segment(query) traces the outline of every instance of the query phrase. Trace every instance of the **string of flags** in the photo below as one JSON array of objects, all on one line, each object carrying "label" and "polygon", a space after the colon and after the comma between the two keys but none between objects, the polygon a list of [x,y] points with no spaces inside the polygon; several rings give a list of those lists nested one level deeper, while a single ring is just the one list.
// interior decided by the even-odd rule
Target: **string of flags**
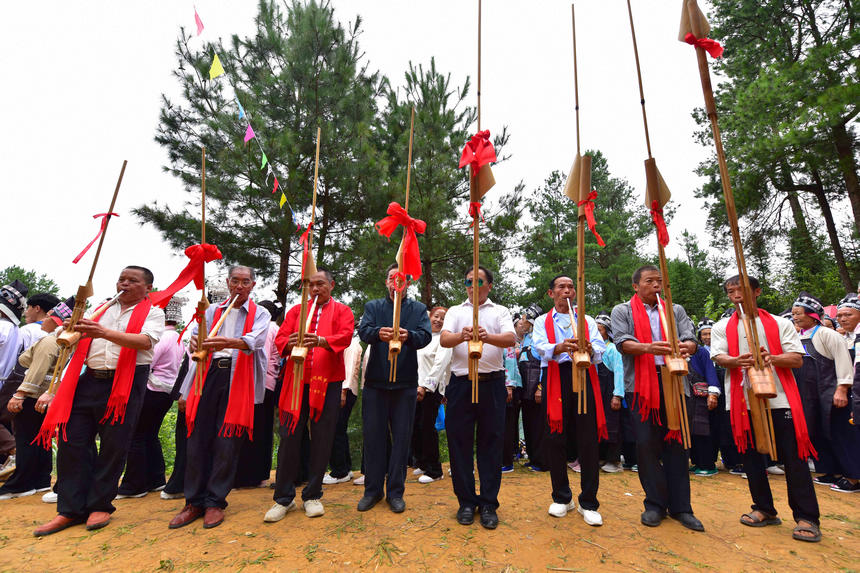
[{"label": "string of flags", "polygon": [[[266,184],[272,178],[272,195],[280,192],[278,196],[278,202],[281,209],[286,205],[290,211],[292,220],[298,224],[296,214],[281,186],[276,173],[261,143],[260,138],[251,125],[250,117],[241,103],[234,87],[234,99],[238,112],[238,119],[246,121],[246,128],[243,140],[245,145],[254,140],[261,154],[261,164],[260,169],[266,169]],[[212,81],[223,75],[227,75],[222,63],[217,53],[214,53],[209,72],[209,79]],[[198,38],[203,33],[204,25],[195,7],[194,14]],[[228,84],[233,87],[232,82],[228,80]]]}]

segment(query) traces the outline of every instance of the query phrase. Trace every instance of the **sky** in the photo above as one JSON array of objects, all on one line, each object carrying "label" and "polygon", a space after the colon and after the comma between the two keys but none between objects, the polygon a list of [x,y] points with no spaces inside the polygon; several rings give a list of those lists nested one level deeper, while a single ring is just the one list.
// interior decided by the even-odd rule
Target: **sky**
[{"label": "sky", "polygon": [[[249,0],[154,0],[143,2],[45,0],[5,4],[0,22],[0,67],[6,80],[0,94],[6,136],[0,140],[0,183],[2,187],[4,244],[0,251],[0,269],[14,264],[46,274],[60,285],[62,297],[71,295],[86,279],[96,247],[76,266],[71,261],[96,233],[99,224],[91,216],[106,211],[124,159],[128,165],[109,229],[94,281],[96,298],[109,297],[121,268],[131,263],[151,268],[161,289],[174,279],[188,259],[170,248],[154,228],[141,225],[130,210],[152,201],[181,210],[187,198],[180,181],[163,171],[168,156],[154,141],[162,95],[178,96],[174,47],[181,26],[193,32],[195,4],[206,30],[190,45],[253,32],[257,3]],[[509,189],[523,180],[527,194],[535,191],[554,169],[568,170],[576,149],[570,1],[484,0],[482,30],[482,128],[497,132],[507,125],[511,136],[505,151],[512,159],[494,168],[498,189]],[[668,227],[672,238],[689,229],[706,245],[704,204],[692,194],[703,182],[693,171],[713,150],[694,143],[692,110],[704,102],[693,48],[677,41],[681,0],[632,0],[653,153],[679,211]],[[577,0],[576,13],[582,149],[601,149],[614,176],[627,179],[644,198],[646,149],[626,3],[622,0]],[[361,14],[364,27],[359,41],[371,70],[378,70],[400,86],[409,62],[427,64],[434,56],[439,72],[450,73],[455,86],[477,72],[477,1],[332,0],[336,18],[347,24]],[[257,299],[272,298],[274,278],[263,280]],[[253,126],[265,143],[267,125]],[[193,301],[200,295],[190,287],[183,292]],[[676,240],[667,253],[678,256]],[[207,277],[219,272],[209,264]],[[710,3],[699,1],[706,13]]]}]

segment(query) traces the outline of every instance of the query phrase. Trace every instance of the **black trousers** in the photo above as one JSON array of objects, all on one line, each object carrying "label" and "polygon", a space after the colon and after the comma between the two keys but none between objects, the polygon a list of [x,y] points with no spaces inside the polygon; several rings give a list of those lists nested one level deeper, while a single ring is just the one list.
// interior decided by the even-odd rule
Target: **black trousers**
[{"label": "black trousers", "polygon": [[169,479],[164,489],[165,493],[175,494],[184,492],[185,474],[187,455],[187,429],[185,415],[185,411],[178,411],[177,416],[174,434],[175,440],[175,456],[173,470]]},{"label": "black trousers", "polygon": [[13,419],[16,443],[16,467],[13,473],[0,489],[0,494],[25,492],[34,489],[41,489],[50,487],[51,483],[52,457],[51,451],[39,445],[30,443],[35,439],[44,419],[44,414],[35,411],[36,398],[26,398],[23,402],[21,411],[16,414]]},{"label": "black trousers", "polygon": [[[365,386],[362,398],[362,415],[364,434],[365,496],[379,497],[385,493],[388,499],[402,498],[405,490],[405,480],[409,446],[411,439],[417,392],[416,387],[389,390]],[[390,456],[386,454],[389,431],[391,438]]]},{"label": "black trousers", "polygon": [[274,391],[266,389],[263,403],[255,404],[254,413],[254,439],[246,441],[243,445],[240,453],[238,469],[235,479],[234,487],[253,487],[268,479],[271,471],[274,430]]},{"label": "black trousers", "polygon": [[[119,479],[125,465],[129,446],[143,403],[150,366],[145,364],[135,368],[132,386],[123,422],[101,424],[105,412],[114,378],[95,378],[88,368],[81,376],[78,382],[66,431],[67,440],[58,439],[57,465],[58,478],[56,489],[58,496],[58,513],[68,518],[82,518],[95,511],[112,513],[115,509],[111,502],[117,493]],[[97,435],[100,440],[97,456],[93,457],[92,452]]]},{"label": "black trousers", "polygon": [[521,407],[523,422],[523,427],[526,450],[530,464],[545,469],[547,466],[544,461],[542,447],[545,425],[544,419],[545,413],[545,407],[542,403],[538,403],[531,399],[522,398],[521,403]]},{"label": "black trousers", "polygon": [[742,464],[743,460],[737,449],[732,433],[729,411],[725,408],[725,398],[724,394],[719,397],[717,409],[719,412],[719,448],[721,457],[724,467],[731,469],[738,465]]},{"label": "black trousers", "polygon": [[290,433],[288,424],[280,425],[280,439],[274,496],[274,501],[287,507],[294,499],[296,477],[299,470],[303,429],[308,425],[310,441],[307,484],[302,491],[302,501],[322,498],[322,480],[329,460],[340,408],[341,381],[328,382],[323,408],[318,421],[309,420],[309,385],[304,385],[299,419],[294,432]]},{"label": "black trousers", "polygon": [[[599,506],[597,495],[599,484],[599,443],[597,431],[595,399],[591,384],[587,382],[586,400],[587,400],[586,414],[577,414],[578,394],[572,391],[572,374],[569,362],[560,367],[560,381],[562,402],[563,430],[559,433],[551,433],[549,423],[545,421],[544,452],[549,465],[552,487],[552,498],[555,503],[569,504],[572,498],[567,471],[567,444],[571,437],[576,441],[579,462],[581,467],[579,504],[583,509],[597,510]],[[543,396],[547,398],[547,370],[542,368],[541,385]],[[547,400],[544,400],[544,419],[546,420],[546,409]]]},{"label": "black trousers", "polygon": [[345,404],[340,410],[333,441],[329,463],[331,476],[338,479],[346,477],[351,470],[352,463],[348,433],[349,420],[354,406],[357,400],[357,396],[350,391],[347,391]]},{"label": "black trousers", "polygon": [[229,396],[230,380],[230,367],[218,368],[214,360],[209,368],[198,407],[193,430],[187,441],[187,462],[185,474],[184,493],[187,504],[199,507],[227,507],[226,498],[233,486],[237,469],[238,457],[243,443],[247,438],[244,434],[239,437],[225,437],[218,434],[224,420]]},{"label": "black trousers", "polygon": [[159,432],[163,419],[173,403],[169,393],[153,391],[147,388],[145,393],[143,405],[130,445],[124,476],[118,490],[119,494],[130,495],[148,492],[165,485],[165,464],[159,436]]},{"label": "black trousers", "polygon": [[[820,516],[819,507],[807,461],[799,458],[797,451],[797,443],[790,409],[771,409],[778,458],[784,463],[788,499],[795,521],[802,519],[818,525]],[[766,470],[767,458],[750,446],[743,455],[744,470],[748,478],[748,485],[753,501],[752,509],[761,511],[770,515],[777,515]]]},{"label": "black trousers", "polygon": [[620,412],[621,448],[624,458],[624,463],[627,468],[637,464],[636,444],[633,417],[635,415],[625,397]]},{"label": "black trousers", "polygon": [[511,387],[512,393],[511,401],[506,404],[505,425],[505,429],[502,466],[513,466],[514,460],[519,447],[519,420],[522,407],[522,395],[523,391],[522,387]]},{"label": "black trousers", "polygon": [[[416,467],[424,471],[426,475],[435,479],[442,476],[442,468],[440,460],[438,432],[435,427],[436,420],[442,396],[435,392],[427,391],[424,396],[423,400],[417,403],[416,416],[413,433],[413,451],[416,461]],[[416,448],[416,443],[420,445]]]},{"label": "black trousers", "polygon": [[[467,377],[452,375],[446,391],[447,400],[446,427],[454,491],[461,507],[490,507],[495,509],[499,506],[498,497],[501,481],[502,452],[504,436],[506,399],[505,377],[503,372],[488,380],[479,382],[479,403],[473,404],[471,400],[471,383]],[[475,486],[474,463],[477,448],[477,467],[481,492],[477,495]]]},{"label": "black trousers", "polygon": [[[680,513],[693,513],[690,498],[689,463],[686,451],[681,443],[674,440],[668,442],[664,439],[668,431],[665,426],[654,424],[650,418],[643,421],[633,400],[633,393],[627,393],[626,399],[631,408],[631,412],[636,443],[639,480],[645,493],[644,508],[663,514],[667,511],[673,515]],[[660,420],[664,421],[666,417],[662,385],[660,391]]]}]

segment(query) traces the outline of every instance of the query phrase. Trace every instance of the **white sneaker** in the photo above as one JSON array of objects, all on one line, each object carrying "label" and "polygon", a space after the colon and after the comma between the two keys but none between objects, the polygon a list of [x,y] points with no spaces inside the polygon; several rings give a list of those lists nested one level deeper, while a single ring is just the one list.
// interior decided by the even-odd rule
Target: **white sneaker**
[{"label": "white sneaker", "polygon": [[623,468],[620,464],[616,463],[607,463],[601,466],[601,470],[607,473],[614,473],[623,472]]},{"label": "white sneaker", "polygon": [[21,492],[13,492],[7,493],[0,495],[0,500],[5,500],[12,499],[34,495],[36,492],[35,488]]},{"label": "white sneaker", "polygon": [[415,476],[419,476],[424,474],[425,473],[424,470],[423,470],[419,468],[415,468],[412,473]]},{"label": "white sneaker", "polygon": [[56,492],[53,491],[49,491],[42,496],[42,502],[51,504],[53,503],[57,503],[58,496]]},{"label": "white sneaker", "polygon": [[603,523],[602,517],[598,511],[594,510],[588,510],[578,506],[577,510],[583,517],[585,523],[591,526],[601,526]]},{"label": "white sneaker", "polygon": [[160,493],[160,498],[163,500],[168,500],[179,499],[184,497],[184,493],[180,492],[176,493],[169,493],[163,490]]},{"label": "white sneaker", "polygon": [[336,478],[332,477],[330,473],[326,473],[323,478],[322,483],[325,485],[330,485],[342,483],[345,483],[353,479],[353,473],[350,471],[347,475],[341,478]]},{"label": "white sneaker", "polygon": [[307,517],[317,517],[321,516],[325,513],[323,505],[319,499],[310,499],[303,502],[305,513]]},{"label": "white sneaker", "polygon": [[427,474],[423,474],[418,477],[418,482],[423,484],[427,484],[443,479],[444,475],[445,474],[443,474],[436,478],[431,477]]},{"label": "white sneaker", "polygon": [[6,460],[0,467],[0,479],[5,479],[12,475],[12,474],[16,468],[16,457],[14,454],[8,456]]},{"label": "white sneaker", "polygon": [[560,518],[566,516],[568,512],[576,508],[576,502],[572,499],[570,503],[566,504],[556,503],[552,503],[549,508],[548,513],[552,516]]},{"label": "white sneaker", "polygon": [[775,465],[767,467],[767,473],[773,475],[785,475],[785,471],[782,467],[777,465]]},{"label": "white sneaker", "polygon": [[138,494],[119,494],[113,499],[116,500],[135,498],[141,498],[146,496],[148,492],[146,491]]},{"label": "white sneaker", "polygon": [[155,488],[149,490],[150,492],[163,491],[165,487],[165,485],[162,485]]},{"label": "white sneaker", "polygon": [[264,522],[271,522],[269,523],[277,522],[284,518],[288,512],[296,509],[296,504],[293,500],[287,507],[280,504],[276,503],[267,511],[264,517]]},{"label": "white sneaker", "polygon": [[366,476],[362,475],[353,481],[353,485],[359,486],[363,486],[365,483],[365,477]]}]

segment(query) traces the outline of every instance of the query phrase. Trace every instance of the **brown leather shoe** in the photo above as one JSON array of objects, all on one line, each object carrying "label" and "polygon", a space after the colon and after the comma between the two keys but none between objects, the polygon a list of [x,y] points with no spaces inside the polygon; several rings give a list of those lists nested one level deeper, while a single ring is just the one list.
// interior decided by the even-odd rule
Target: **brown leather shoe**
[{"label": "brown leather shoe", "polygon": [[83,518],[70,518],[59,514],[50,521],[38,527],[33,533],[35,536],[39,537],[49,535],[58,532],[71,526],[83,523]]},{"label": "brown leather shoe", "polygon": [[221,524],[224,519],[224,513],[223,509],[216,507],[207,507],[205,511],[204,520],[204,528],[213,528]]},{"label": "brown leather shoe", "polygon": [[90,513],[86,523],[86,529],[91,531],[102,528],[109,524],[111,520],[111,516],[109,513],[100,511]]},{"label": "brown leather shoe", "polygon": [[188,504],[169,522],[169,528],[172,529],[180,528],[189,524],[202,516],[204,512],[202,508]]}]

